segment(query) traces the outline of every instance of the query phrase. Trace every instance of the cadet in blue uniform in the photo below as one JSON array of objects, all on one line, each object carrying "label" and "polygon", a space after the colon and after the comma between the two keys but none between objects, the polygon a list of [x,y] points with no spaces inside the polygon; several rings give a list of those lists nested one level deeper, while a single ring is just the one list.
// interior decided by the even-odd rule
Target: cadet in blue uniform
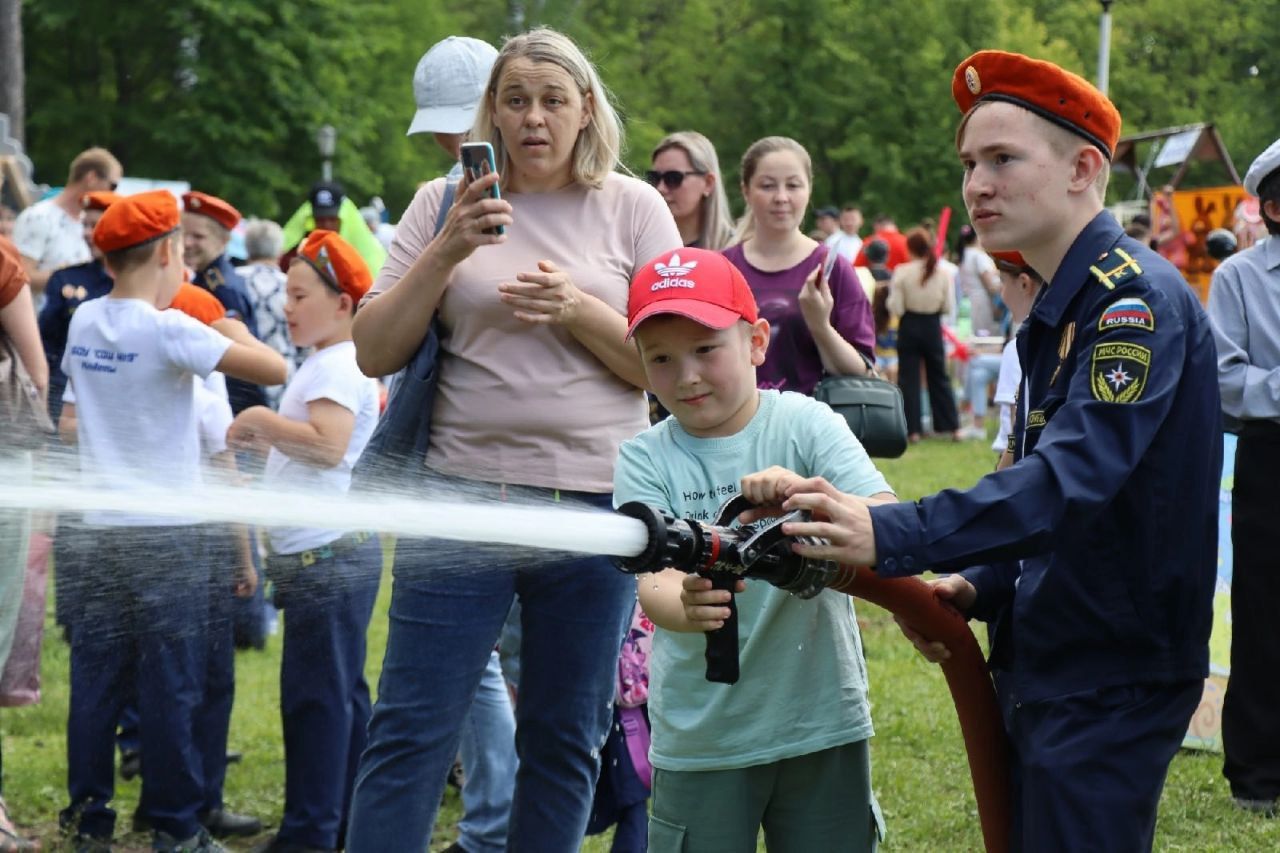
[{"label": "cadet in blue uniform", "polygon": [[[1014,847],[1026,851],[1150,849],[1163,780],[1201,695],[1207,664],[1216,560],[1218,491],[1222,454],[1214,341],[1205,313],[1175,268],[1124,232],[1102,205],[1121,118],[1112,104],[1086,81],[1048,63],[1002,52],[982,51],[959,65],[952,92],[964,115],[956,142],[963,162],[965,204],[984,247],[1019,252],[1047,281],[1017,339],[1023,371],[1008,464],[967,491],[945,491],[916,502],[871,506],[818,480],[795,482],[783,507],[818,509],[829,522],[787,525],[787,533],[826,536],[830,545],[797,547],[803,553],[873,567],[883,576],[911,575],[930,569],[964,569],[936,583],[935,593],[969,615],[993,623],[992,667],[1010,741],[1015,786]],[[905,628],[927,657],[943,659],[947,650]]]},{"label": "cadet in blue uniform", "polygon": [[[256,338],[258,333],[254,311],[247,287],[225,253],[231,231],[240,221],[241,215],[234,207],[222,199],[205,193],[193,191],[183,195],[183,227],[184,261],[193,271],[193,283],[211,292],[223,304],[228,317],[241,320]],[[234,414],[254,405],[266,405],[266,397],[261,387],[228,377],[227,386],[230,401]]]},{"label": "cadet in blue uniform", "polygon": [[45,302],[39,313],[39,327],[49,369],[48,409],[51,419],[57,423],[61,410],[66,378],[61,369],[61,362],[66,343],[67,333],[73,313],[81,303],[104,295],[111,290],[113,282],[102,261],[102,253],[92,241],[92,231],[103,211],[120,196],[111,191],[97,191],[84,194],[81,201],[83,211],[81,219],[86,241],[90,248],[92,259],[88,262],[61,269],[51,275],[45,289]]}]

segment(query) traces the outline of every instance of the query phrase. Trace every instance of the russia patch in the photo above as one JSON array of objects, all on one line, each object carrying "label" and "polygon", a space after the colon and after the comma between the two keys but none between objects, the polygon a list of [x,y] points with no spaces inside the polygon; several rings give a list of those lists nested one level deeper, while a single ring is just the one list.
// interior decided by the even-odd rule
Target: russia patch
[{"label": "russia patch", "polygon": [[1151,350],[1146,347],[1125,342],[1105,342],[1096,344],[1093,351],[1091,364],[1092,392],[1096,400],[1108,403],[1134,403],[1139,399],[1144,389],[1151,362]]},{"label": "russia patch", "polygon": [[1134,297],[1126,297],[1118,300],[1110,305],[1102,314],[1097,327],[1100,333],[1121,328],[1142,330],[1154,333],[1154,314],[1144,300]]}]

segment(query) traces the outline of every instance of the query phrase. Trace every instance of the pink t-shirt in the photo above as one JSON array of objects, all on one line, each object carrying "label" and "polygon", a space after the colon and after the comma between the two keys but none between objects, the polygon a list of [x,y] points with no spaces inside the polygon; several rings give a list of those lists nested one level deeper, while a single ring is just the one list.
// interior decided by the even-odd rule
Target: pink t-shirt
[{"label": "pink t-shirt", "polygon": [[[513,281],[518,272],[536,271],[538,260],[550,260],[567,273],[576,286],[625,315],[629,282],[636,269],[647,260],[682,245],[674,220],[661,196],[645,182],[614,173],[599,190],[577,185],[549,193],[506,194],[515,220],[503,245],[481,247],[455,269],[441,304],[442,354],[427,466],[444,473],[477,480],[599,493],[611,492],[617,447],[649,425],[643,392],[616,376],[562,326],[525,324],[499,299],[498,284]],[[421,188],[406,211],[371,293],[386,291],[403,276],[431,239],[446,180],[442,177]]]}]

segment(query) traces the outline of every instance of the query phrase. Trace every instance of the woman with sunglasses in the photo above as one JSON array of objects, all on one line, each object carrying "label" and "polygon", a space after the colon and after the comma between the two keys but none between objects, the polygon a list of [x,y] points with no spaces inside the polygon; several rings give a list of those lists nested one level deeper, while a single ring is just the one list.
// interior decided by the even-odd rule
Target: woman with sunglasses
[{"label": "woman with sunglasses", "polygon": [[759,386],[810,394],[823,375],[861,375],[868,372],[868,359],[874,360],[875,329],[871,306],[851,264],[801,231],[811,193],[812,169],[808,153],[797,141],[784,137],[767,137],[752,144],[741,159],[742,191],[748,208],[735,234],[738,242],[723,252],[745,276],[756,298],[760,315],[770,321],[771,335],[765,362],[757,371]]},{"label": "woman with sunglasses", "polygon": [[684,245],[718,251],[730,245],[733,236],[732,219],[714,147],[706,137],[694,131],[683,131],[668,135],[657,144],[652,155],[652,167],[646,174],[647,181],[659,190],[676,221]]}]

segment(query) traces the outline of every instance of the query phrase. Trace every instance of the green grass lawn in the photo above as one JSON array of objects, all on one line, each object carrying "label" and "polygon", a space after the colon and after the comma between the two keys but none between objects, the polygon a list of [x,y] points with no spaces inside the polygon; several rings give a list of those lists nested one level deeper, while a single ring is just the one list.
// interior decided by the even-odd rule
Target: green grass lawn
[{"label": "green grass lawn", "polygon": [[[886,849],[908,851],[981,850],[981,839],[959,732],[941,671],[918,657],[884,613],[864,604],[859,608],[869,669],[876,736],[873,742],[873,781],[887,821]],[[44,650],[44,699],[38,706],[0,711],[6,796],[15,819],[45,841],[45,850],[58,846],[56,814],[65,804],[65,734],[68,652],[50,618]],[[283,750],[278,712],[279,636],[274,636],[265,651],[240,653],[237,659],[237,698],[231,732],[231,749],[245,753],[244,761],[228,769],[227,806],[277,823],[283,806]],[[1174,761],[1162,805],[1155,848],[1184,851],[1263,851],[1280,849],[1280,821],[1259,818],[1233,810],[1221,772],[1221,756],[1184,752]],[[949,487],[967,487],[991,468],[995,458],[982,444],[930,441],[913,447],[903,459],[882,461],[881,468],[904,500]],[[389,583],[384,583],[370,630],[368,674],[375,684],[385,642]],[[454,839],[459,810],[457,794],[449,789],[432,848],[440,850]],[[119,784],[115,804],[123,833],[137,801],[138,781]],[[118,850],[148,850],[148,838],[123,835]],[[587,840],[584,851],[608,851],[607,836]],[[246,850],[253,843],[232,845]]]}]

